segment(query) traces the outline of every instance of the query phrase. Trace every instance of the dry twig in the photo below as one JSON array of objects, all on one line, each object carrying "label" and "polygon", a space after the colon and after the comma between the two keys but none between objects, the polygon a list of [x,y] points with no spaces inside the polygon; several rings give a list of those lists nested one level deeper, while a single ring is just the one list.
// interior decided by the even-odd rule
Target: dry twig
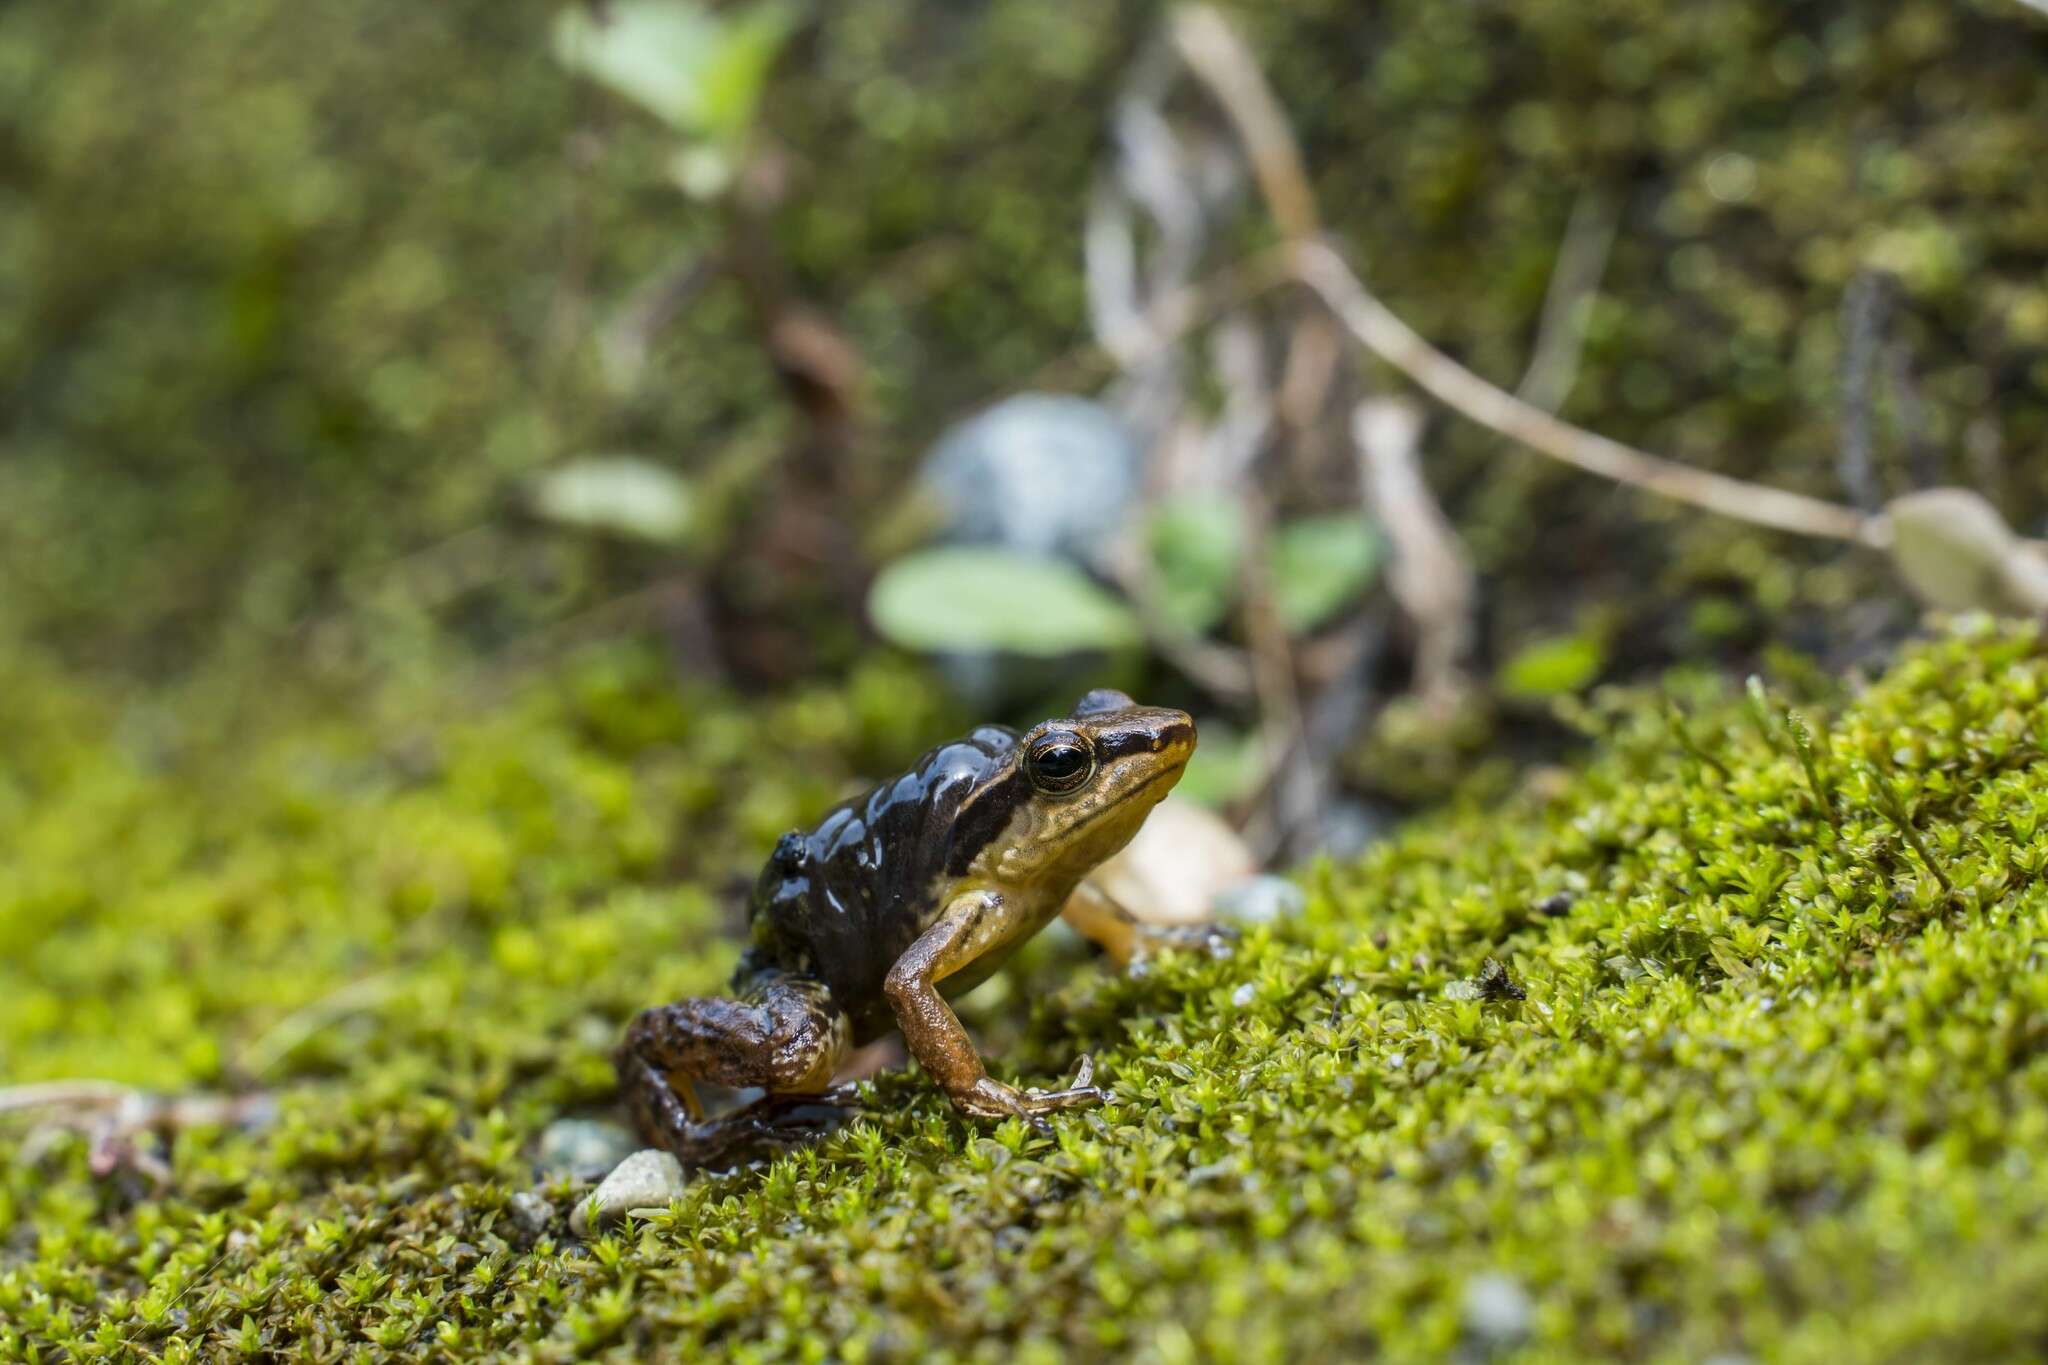
[{"label": "dry twig", "polygon": [[1876,469],[1874,394],[1876,361],[1883,342],[1893,296],[1892,277],[1881,271],[1860,271],[1845,292],[1841,309],[1842,359],[1840,389],[1842,408],[1836,477],[1855,506],[1869,513],[1881,507],[1885,496]]},{"label": "dry twig", "polygon": [[1463,546],[1421,475],[1417,459],[1424,416],[1415,405],[1399,398],[1364,401],[1354,410],[1352,428],[1368,505],[1389,539],[1391,552],[1387,573],[1388,588],[1417,632],[1414,688],[1422,705],[1446,712],[1466,688],[1464,662],[1472,642],[1476,583]]},{"label": "dry twig", "polygon": [[1170,19],[1170,40],[1186,65],[1216,96],[1237,129],[1262,194],[1283,237],[1291,241],[1309,240],[1321,231],[1315,197],[1287,116],[1248,49],[1222,14],[1206,4],[1179,7]]},{"label": "dry twig", "polygon": [[275,1099],[267,1093],[155,1095],[117,1082],[80,1078],[0,1088],[0,1115],[16,1113],[47,1114],[49,1119],[24,1141],[21,1160],[29,1160],[51,1137],[66,1132],[84,1132],[90,1143],[89,1168],[100,1177],[122,1169],[137,1171],[159,1187],[169,1184],[171,1171],[150,1138],[195,1127],[214,1126],[258,1127],[270,1122],[275,1112]]},{"label": "dry twig", "polygon": [[1689,467],[1574,426],[1480,378],[1431,345],[1370,293],[1331,244],[1320,239],[1314,197],[1286,117],[1249,51],[1217,10],[1203,4],[1177,10],[1171,32],[1184,61],[1214,92],[1240,133],[1297,278],[1320,296],[1342,325],[1368,350],[1461,414],[1559,461],[1602,477],[1743,521],[1807,535],[1875,545],[1884,544],[1884,520],[1838,504]]},{"label": "dry twig", "polygon": [[1548,411],[1556,411],[1567,398],[1576,379],[1585,337],[1588,305],[1599,286],[1619,221],[1615,207],[1604,193],[1590,189],[1580,193],[1573,207],[1547,290],[1532,358],[1515,393],[1526,402]]},{"label": "dry twig", "polygon": [[1297,277],[1318,293],[1360,344],[1447,405],[1474,421],[1566,464],[1620,483],[1749,523],[1812,536],[1875,545],[1883,544],[1883,520],[1835,503],[1686,466],[1572,425],[1490,384],[1432,346],[1367,290],[1336,250],[1323,241],[1300,245],[1296,258]]}]

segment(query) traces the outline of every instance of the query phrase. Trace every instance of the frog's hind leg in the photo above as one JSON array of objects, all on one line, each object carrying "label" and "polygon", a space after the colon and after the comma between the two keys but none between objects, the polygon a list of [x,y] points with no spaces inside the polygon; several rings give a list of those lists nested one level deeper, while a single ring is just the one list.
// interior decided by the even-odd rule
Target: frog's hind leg
[{"label": "frog's hind leg", "polygon": [[1216,956],[1227,955],[1236,931],[1212,921],[1163,925],[1142,921],[1100,888],[1084,880],[1062,906],[1061,916],[1076,932],[1098,944],[1119,967],[1128,967],[1134,960],[1167,949],[1205,950]]},{"label": "frog's hind leg", "polygon": [[[743,1158],[756,1148],[787,1145],[817,1132],[829,1111],[825,1094],[849,1044],[850,1024],[821,981],[775,971],[765,971],[748,980],[739,999],[697,997],[643,1011],[630,1024],[616,1059],[623,1090],[642,1135],[690,1165],[717,1165]],[[761,1088],[769,1093],[763,1102],[728,1116],[707,1120],[694,1088],[699,1081],[731,1088]],[[817,1105],[805,1105],[802,1097],[818,1097]]]}]

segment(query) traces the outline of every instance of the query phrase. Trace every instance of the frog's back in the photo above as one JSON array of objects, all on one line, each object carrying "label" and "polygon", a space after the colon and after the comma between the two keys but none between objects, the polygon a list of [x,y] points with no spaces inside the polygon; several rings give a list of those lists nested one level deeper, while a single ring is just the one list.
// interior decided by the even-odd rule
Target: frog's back
[{"label": "frog's back", "polygon": [[889,1025],[881,987],[888,970],[942,909],[944,900],[977,852],[1000,832],[1014,805],[990,785],[1015,782],[1017,731],[985,725],[964,738],[933,748],[905,773],[832,809],[811,831],[785,834],[764,869],[749,906],[755,961],[815,976],[827,983],[839,1005],[853,1018],[857,1036],[878,1033]]}]

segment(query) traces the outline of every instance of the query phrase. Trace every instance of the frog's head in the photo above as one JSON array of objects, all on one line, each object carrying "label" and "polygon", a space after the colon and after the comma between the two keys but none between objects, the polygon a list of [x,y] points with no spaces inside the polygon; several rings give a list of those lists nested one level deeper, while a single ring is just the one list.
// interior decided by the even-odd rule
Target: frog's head
[{"label": "frog's head", "polygon": [[1005,878],[1079,879],[1127,844],[1151,810],[1178,781],[1196,745],[1193,718],[1179,710],[1140,706],[1122,692],[1104,689],[1088,692],[1067,716],[1047,721],[1027,732],[1016,747],[1016,771],[1009,785],[1019,798],[1000,859]]}]

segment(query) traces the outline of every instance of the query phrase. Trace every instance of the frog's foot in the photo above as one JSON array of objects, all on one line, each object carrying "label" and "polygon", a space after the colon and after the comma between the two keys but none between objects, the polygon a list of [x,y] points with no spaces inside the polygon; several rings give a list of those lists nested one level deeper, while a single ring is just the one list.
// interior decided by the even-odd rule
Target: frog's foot
[{"label": "frog's foot", "polygon": [[722,1118],[699,1124],[700,1129],[715,1124],[721,1126],[720,1145],[734,1155],[746,1152],[768,1153],[805,1145],[826,1136],[860,1111],[851,1086],[817,1094],[770,1094]]},{"label": "frog's foot", "polygon": [[816,1094],[767,1094],[727,1116],[726,1122],[746,1125],[768,1144],[806,1141],[830,1131],[862,1111],[854,1086],[842,1086]]},{"label": "frog's foot", "polygon": [[1133,961],[1142,961],[1165,951],[1183,951],[1205,953],[1215,959],[1226,959],[1232,956],[1241,935],[1235,926],[1211,921],[1176,925],[1142,925],[1135,931]]},{"label": "frog's foot", "polygon": [[[848,1024],[821,983],[781,973],[764,973],[750,983],[744,999],[697,998],[644,1011],[631,1023],[617,1059],[623,1092],[644,1137],[691,1165],[727,1165],[762,1147],[789,1146],[816,1137],[845,1106],[833,1102],[826,1087],[845,1049]],[[707,1119],[694,1091],[698,1080],[733,1088],[759,1087],[771,1092],[763,1101],[729,1116]]]},{"label": "frog's foot", "polygon": [[1075,931],[1099,945],[1121,968],[1168,950],[1206,952],[1217,959],[1230,956],[1238,934],[1233,927],[1215,922],[1160,924],[1136,915],[1098,886],[1084,881],[1070,896],[1062,908],[1062,916]]},{"label": "frog's foot", "polygon": [[728,1114],[705,1118],[695,1116],[664,1078],[650,1069],[636,1077],[629,1075],[631,1096],[643,1134],[689,1166],[724,1170],[822,1139],[858,1111],[849,1089],[813,1094],[788,1093],[770,1094]]},{"label": "frog's foot", "polygon": [[1112,1097],[1108,1092],[1094,1085],[1092,1058],[1084,1054],[1080,1059],[1072,1085],[1055,1090],[1027,1089],[1021,1090],[985,1076],[965,1090],[950,1097],[959,1109],[975,1118],[992,1121],[1021,1117],[1042,1133],[1052,1129],[1045,1115],[1109,1101]]}]

